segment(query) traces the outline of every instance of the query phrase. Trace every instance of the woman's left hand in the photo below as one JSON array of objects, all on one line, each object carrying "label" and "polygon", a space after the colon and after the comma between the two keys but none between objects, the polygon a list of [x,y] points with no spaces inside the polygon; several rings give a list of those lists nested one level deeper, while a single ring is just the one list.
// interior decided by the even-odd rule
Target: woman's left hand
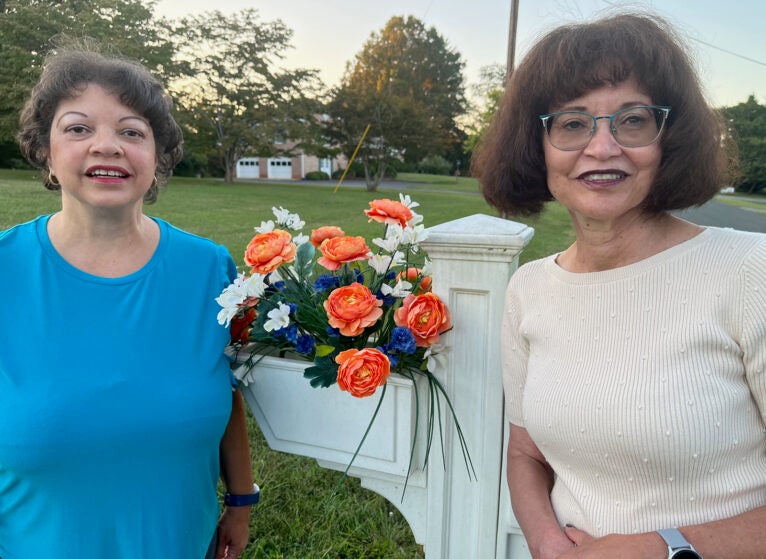
[{"label": "woman's left hand", "polygon": [[225,507],[218,523],[217,534],[218,532],[217,549],[215,559],[238,559],[243,552],[248,542],[249,530],[250,506],[242,507]]},{"label": "woman's left hand", "polygon": [[611,534],[598,538],[593,537],[581,530],[569,526],[564,529],[567,536],[575,543],[576,547],[559,556],[562,559],[574,559],[578,558],[597,559],[612,559],[617,556],[623,559],[666,559],[668,552],[668,547],[657,533],[646,533],[631,535]]}]

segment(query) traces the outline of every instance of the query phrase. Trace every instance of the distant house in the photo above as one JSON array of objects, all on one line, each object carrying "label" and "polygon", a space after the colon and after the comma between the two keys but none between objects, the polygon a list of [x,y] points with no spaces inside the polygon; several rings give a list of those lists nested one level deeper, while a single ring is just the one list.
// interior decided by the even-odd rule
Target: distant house
[{"label": "distant house", "polygon": [[237,161],[236,174],[237,179],[288,179],[299,180],[305,178],[306,174],[313,171],[324,171],[330,178],[336,170],[344,168],[346,164],[346,158],[342,156],[334,158],[321,158],[303,153],[299,149],[295,149],[296,142],[291,142],[283,137],[277,137],[274,141],[275,147],[282,151],[291,151],[297,154],[292,156],[267,157],[253,156],[243,157]]},{"label": "distant house", "polygon": [[334,171],[344,167],[345,158],[321,158],[301,153],[292,157],[243,157],[237,161],[236,177],[240,179],[290,179],[299,180],[304,178],[309,171],[323,171],[330,177]]}]

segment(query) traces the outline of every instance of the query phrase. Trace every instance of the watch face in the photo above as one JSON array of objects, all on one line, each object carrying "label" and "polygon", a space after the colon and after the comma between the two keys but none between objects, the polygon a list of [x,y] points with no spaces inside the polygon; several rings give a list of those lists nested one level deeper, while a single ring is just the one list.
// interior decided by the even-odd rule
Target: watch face
[{"label": "watch face", "polygon": [[677,550],[671,555],[672,559],[702,559],[700,555],[696,552],[692,550]]}]

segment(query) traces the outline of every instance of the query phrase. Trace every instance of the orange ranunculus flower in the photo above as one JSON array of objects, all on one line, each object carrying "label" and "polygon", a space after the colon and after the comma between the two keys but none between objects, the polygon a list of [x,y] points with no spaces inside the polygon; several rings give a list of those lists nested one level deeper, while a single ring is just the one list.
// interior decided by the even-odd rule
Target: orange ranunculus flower
[{"label": "orange ranunculus flower", "polygon": [[252,268],[251,273],[267,274],[273,271],[283,263],[293,261],[297,250],[296,246],[292,241],[291,235],[286,231],[276,229],[270,232],[257,234],[247,246],[245,254],[245,262]]},{"label": "orange ranunculus flower", "polygon": [[372,395],[378,387],[385,384],[390,373],[390,363],[388,357],[378,350],[373,348],[365,348],[360,350],[352,349],[341,352],[336,356],[335,360],[339,365],[337,379],[339,388],[348,392],[355,397],[366,397]]},{"label": "orange ranunculus flower", "polygon": [[327,314],[330,326],[338,329],[345,336],[355,336],[360,334],[365,328],[374,324],[384,314],[381,308],[383,301],[375,297],[367,287],[359,283],[352,283],[351,285],[338,288],[332,291],[324,303],[324,307]]},{"label": "orange ranunculus flower", "polygon": [[449,311],[439,297],[432,293],[427,293],[420,295],[410,295],[405,298],[402,305],[394,314],[395,323],[411,330],[415,338],[416,345],[420,347],[427,347],[438,341],[440,334],[451,328],[451,320]]},{"label": "orange ranunculus flower", "polygon": [[323,256],[317,259],[318,263],[329,270],[337,270],[342,264],[368,258],[370,251],[363,237],[357,237],[343,236],[325,239],[321,244],[319,248]]},{"label": "orange ranunculus flower", "polygon": [[250,334],[252,321],[257,317],[257,312],[255,306],[257,303],[257,298],[254,304],[246,309],[240,314],[234,317],[231,322],[230,333],[231,340],[235,342],[247,342]]},{"label": "orange ranunculus flower", "polygon": [[410,209],[400,202],[388,199],[382,199],[378,200],[369,201],[370,209],[365,210],[365,214],[372,220],[392,225],[400,225],[405,228],[409,220],[412,219],[413,215]]},{"label": "orange ranunculus flower", "polygon": [[422,275],[422,269],[415,267],[409,267],[406,271],[402,271],[397,275],[397,279],[402,279],[413,284],[420,278],[419,284],[414,286],[413,294],[417,295],[431,291],[432,278],[429,276]]},{"label": "orange ranunculus flower", "polygon": [[332,238],[345,236],[344,230],[337,226],[323,226],[311,231],[310,241],[314,247],[319,247],[324,240]]}]

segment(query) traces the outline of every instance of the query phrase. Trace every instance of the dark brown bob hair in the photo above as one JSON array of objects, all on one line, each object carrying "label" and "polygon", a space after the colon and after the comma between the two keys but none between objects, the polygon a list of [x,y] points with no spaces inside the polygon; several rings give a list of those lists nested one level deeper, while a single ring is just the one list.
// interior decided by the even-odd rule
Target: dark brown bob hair
[{"label": "dark brown bob hair", "polygon": [[483,195],[489,204],[506,214],[533,215],[542,211],[545,202],[553,199],[548,187],[543,149],[544,131],[539,115],[546,114],[567,102],[605,85],[616,85],[632,77],[654,104],[672,107],[661,140],[662,158],[655,182],[644,203],[644,212],[651,214],[699,205],[711,199],[726,181],[729,158],[722,118],[707,103],[692,63],[681,41],[667,22],[653,15],[621,13],[588,23],[562,26],[547,34],[535,44],[511,76],[497,113],[472,160],[472,171],[479,179]]},{"label": "dark brown bob hair", "polygon": [[31,164],[43,171],[43,184],[50,190],[58,190],[61,186],[50,183],[47,161],[50,145],[50,135],[53,117],[61,100],[74,98],[90,84],[98,85],[118,97],[122,103],[147,119],[153,131],[157,160],[156,178],[143,199],[149,204],[156,200],[159,185],[166,183],[173,169],[182,158],[183,133],[171,114],[173,104],[162,83],[138,62],[89,50],[68,48],[47,56],[41,75],[21,113],[19,131],[17,137],[23,154]]}]

